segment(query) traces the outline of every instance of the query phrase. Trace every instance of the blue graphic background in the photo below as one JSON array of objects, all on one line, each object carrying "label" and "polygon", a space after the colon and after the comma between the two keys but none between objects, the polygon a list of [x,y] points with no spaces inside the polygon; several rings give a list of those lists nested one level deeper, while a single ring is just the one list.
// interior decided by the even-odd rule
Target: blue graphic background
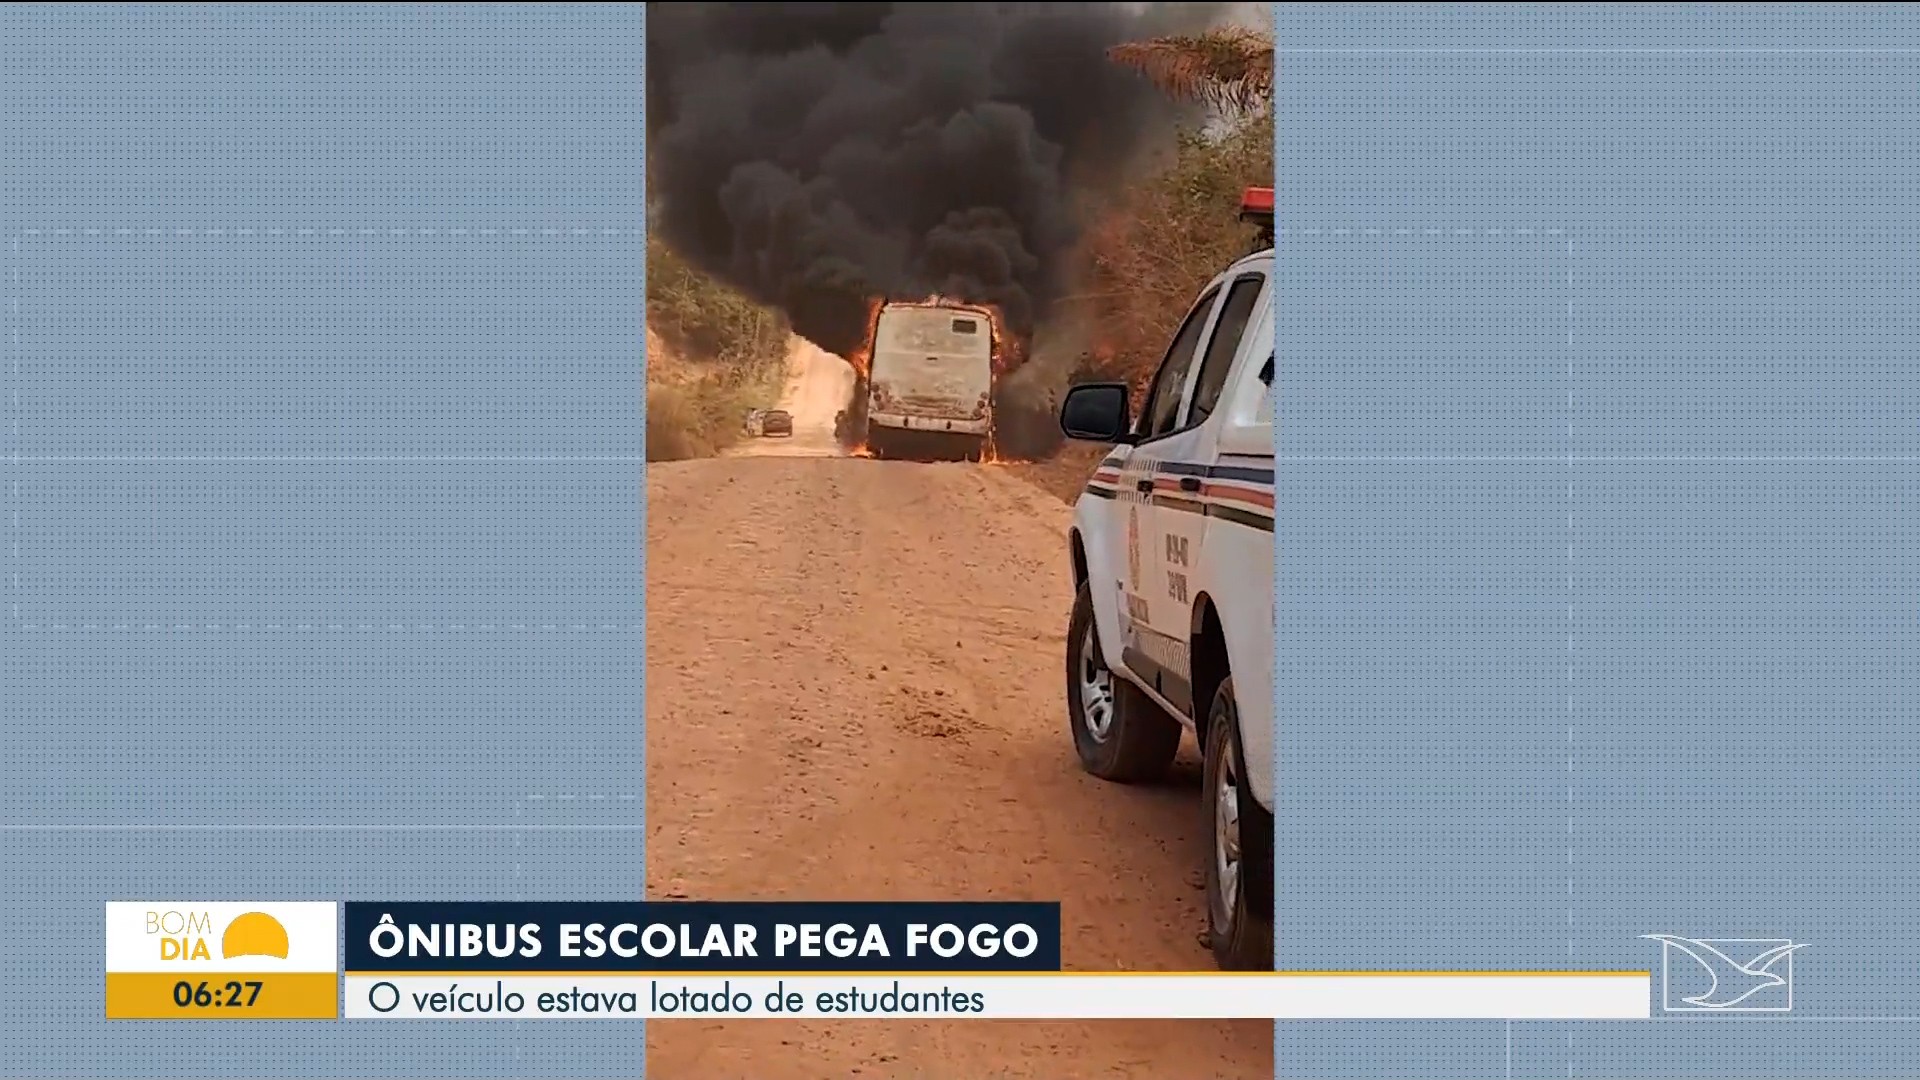
[{"label": "blue graphic background", "polygon": [[1659,969],[1661,947],[1639,934],[1793,938],[1796,982],[1792,1015],[1668,1015],[1633,1023],[1294,1023],[1278,1025],[1276,1060],[1282,1076],[1897,1076],[1920,1060],[1920,940],[1910,933],[1917,869],[1915,651],[1920,630],[1918,317],[1920,14],[1910,7],[1279,6],[1280,404],[1278,960],[1286,969]]},{"label": "blue graphic background", "polygon": [[0,350],[0,671],[0,892],[10,925],[6,980],[0,980],[0,1074],[16,1076],[637,1076],[645,1045],[639,1023],[106,1023],[102,1018],[102,900],[290,899],[635,900],[642,898],[643,131],[641,7],[259,6],[36,7],[0,11]]}]

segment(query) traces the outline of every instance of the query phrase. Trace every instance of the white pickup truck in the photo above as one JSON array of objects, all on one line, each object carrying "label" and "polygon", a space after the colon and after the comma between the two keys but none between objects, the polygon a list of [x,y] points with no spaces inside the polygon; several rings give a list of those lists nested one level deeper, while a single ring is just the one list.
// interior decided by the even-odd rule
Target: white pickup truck
[{"label": "white pickup truck", "polygon": [[1080,763],[1091,774],[1121,783],[1148,780],[1162,774],[1177,753],[1183,727],[1194,731],[1204,756],[1203,812],[1208,840],[1205,877],[1212,948],[1219,966],[1233,971],[1273,968],[1274,545],[1272,190],[1249,189],[1241,217],[1262,221],[1264,249],[1234,263],[1202,290],[1166,351],[1135,420],[1125,383],[1075,385],[1062,403],[1060,423],[1068,436],[1112,445],[1077,503],[1069,542],[1076,595],[1069,626],[1066,659],[1069,720]]}]

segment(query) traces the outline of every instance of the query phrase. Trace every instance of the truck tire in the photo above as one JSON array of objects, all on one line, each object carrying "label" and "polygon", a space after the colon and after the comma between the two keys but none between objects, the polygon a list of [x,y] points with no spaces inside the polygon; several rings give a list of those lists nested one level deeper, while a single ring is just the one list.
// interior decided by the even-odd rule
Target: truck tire
[{"label": "truck tire", "polygon": [[1219,968],[1230,971],[1273,970],[1273,823],[1270,815],[1256,802],[1247,786],[1234,686],[1230,676],[1221,683],[1210,706],[1204,750],[1203,797],[1207,857],[1205,879],[1211,947]]},{"label": "truck tire", "polygon": [[1126,679],[1109,670],[1098,640],[1089,584],[1080,584],[1069,623],[1066,656],[1068,718],[1074,744],[1083,771],[1112,782],[1134,783],[1156,779],[1165,774],[1178,749],[1182,727]]}]

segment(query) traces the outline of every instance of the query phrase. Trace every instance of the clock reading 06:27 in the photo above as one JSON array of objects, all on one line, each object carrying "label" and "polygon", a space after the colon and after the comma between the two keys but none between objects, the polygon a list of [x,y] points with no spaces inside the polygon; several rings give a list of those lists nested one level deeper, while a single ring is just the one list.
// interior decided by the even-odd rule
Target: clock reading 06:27
[{"label": "clock reading 06:27", "polygon": [[251,1007],[258,998],[263,985],[261,981],[229,981],[222,986],[201,981],[198,985],[183,980],[174,985],[173,998],[176,1005],[182,1008],[195,1007]]}]

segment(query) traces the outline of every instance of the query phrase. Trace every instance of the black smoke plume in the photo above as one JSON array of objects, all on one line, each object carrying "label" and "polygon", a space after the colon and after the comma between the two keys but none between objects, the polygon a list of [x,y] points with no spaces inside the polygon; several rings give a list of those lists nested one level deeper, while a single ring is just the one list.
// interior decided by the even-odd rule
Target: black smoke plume
[{"label": "black smoke plume", "polygon": [[871,297],[919,299],[933,293],[1000,307],[1009,333],[1023,338],[1062,286],[1062,257],[1076,240],[1078,193],[1122,184],[1126,166],[1179,116],[1174,105],[1144,79],[1109,62],[1104,51],[1113,44],[1204,27],[1219,10],[1214,4],[650,3],[647,48],[650,226],[693,263],[787,313],[798,333],[846,357],[863,343]]}]

